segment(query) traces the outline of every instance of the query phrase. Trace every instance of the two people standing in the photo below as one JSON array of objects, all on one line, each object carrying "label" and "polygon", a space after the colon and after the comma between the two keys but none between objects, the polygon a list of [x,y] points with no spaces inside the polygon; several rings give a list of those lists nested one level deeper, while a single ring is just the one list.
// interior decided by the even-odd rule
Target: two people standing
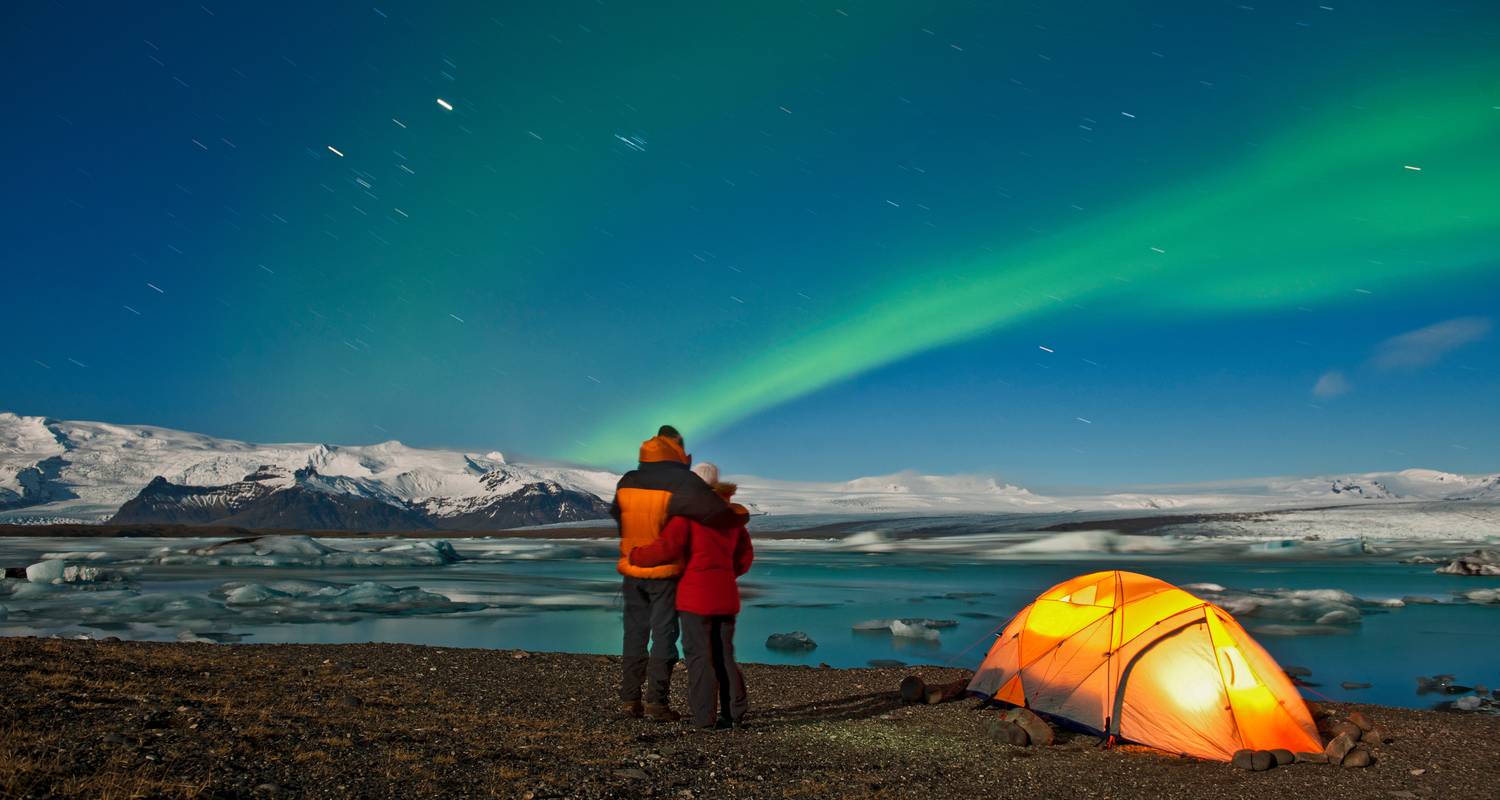
[{"label": "two people standing", "polygon": [[749,516],[743,507],[729,502],[736,487],[718,481],[717,469],[705,463],[692,470],[682,437],[672,426],[662,426],[656,435],[641,444],[638,468],[622,476],[610,511],[619,525],[621,555],[616,567],[624,577],[624,655],[620,697],[625,714],[664,722],[681,719],[669,706],[671,674],[677,660],[676,642],[681,629],[687,659],[691,721],[697,727],[729,727],[740,723],[748,709],[743,678],[733,656],[734,621],[740,607],[736,578],[748,571],[754,555],[745,524]]}]

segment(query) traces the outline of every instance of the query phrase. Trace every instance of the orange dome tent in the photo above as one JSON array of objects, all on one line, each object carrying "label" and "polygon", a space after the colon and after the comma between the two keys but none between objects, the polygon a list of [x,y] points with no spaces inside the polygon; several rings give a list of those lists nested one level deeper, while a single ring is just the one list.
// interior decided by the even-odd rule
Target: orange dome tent
[{"label": "orange dome tent", "polygon": [[1322,751],[1322,744],[1308,709],[1284,671],[1227,612],[1181,589],[1149,576],[1123,571],[1103,571],[1075,577],[1051,588],[1019,613],[1000,634],[968,687],[971,691],[1159,749],[1213,760],[1230,761],[1236,750],[1285,748],[1294,752]]}]

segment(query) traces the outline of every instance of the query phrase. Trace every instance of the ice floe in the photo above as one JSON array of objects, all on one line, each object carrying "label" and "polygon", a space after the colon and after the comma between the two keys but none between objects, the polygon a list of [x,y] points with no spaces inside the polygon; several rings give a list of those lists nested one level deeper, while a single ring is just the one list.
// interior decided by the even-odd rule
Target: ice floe
[{"label": "ice floe", "polygon": [[392,544],[389,540],[356,543],[355,550],[334,548],[310,537],[298,535],[277,535],[224,541],[204,546],[163,546],[151,552],[149,562],[162,565],[297,567],[405,567],[438,566],[456,562],[462,559],[450,543],[444,540],[404,541]]},{"label": "ice floe", "polygon": [[395,587],[371,581],[366,581],[350,585],[319,581],[285,580],[266,583],[226,583],[210,594],[222,598],[225,606],[239,612],[266,613],[282,618],[303,618],[321,620],[346,616],[351,613],[406,614],[446,613],[480,609],[483,605],[468,603],[455,603],[447,596],[414,587]]},{"label": "ice floe", "polygon": [[956,627],[959,622],[949,619],[906,618],[902,619],[875,619],[855,623],[852,627],[854,631],[869,633],[888,633],[894,637],[935,642],[940,641],[940,630]]}]

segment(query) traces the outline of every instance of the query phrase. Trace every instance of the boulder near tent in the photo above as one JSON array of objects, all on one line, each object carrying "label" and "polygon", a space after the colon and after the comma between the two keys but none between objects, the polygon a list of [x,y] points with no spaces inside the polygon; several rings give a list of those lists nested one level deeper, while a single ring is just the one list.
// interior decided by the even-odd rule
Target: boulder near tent
[{"label": "boulder near tent", "polygon": [[972,692],[1081,725],[1097,732],[1161,749],[1211,760],[1228,761],[1240,749],[1316,752],[1324,749],[1308,709],[1288,677],[1269,654],[1225,611],[1175,586],[1149,576],[1123,571],[1103,571],[1075,577],[1052,587],[1014,617],[1001,632],[968,687]]}]

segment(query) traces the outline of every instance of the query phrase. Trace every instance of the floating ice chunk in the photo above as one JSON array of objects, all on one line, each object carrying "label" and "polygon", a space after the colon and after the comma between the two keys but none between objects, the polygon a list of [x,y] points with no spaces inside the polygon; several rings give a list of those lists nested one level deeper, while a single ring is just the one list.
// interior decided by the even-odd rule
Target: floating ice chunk
[{"label": "floating ice chunk", "polygon": [[852,534],[842,539],[840,543],[846,548],[866,552],[886,552],[895,549],[895,545],[886,534],[878,531],[866,531]]},{"label": "floating ice chunk", "polygon": [[879,619],[863,621],[853,625],[853,630],[865,632],[889,632],[892,636],[919,639],[930,641],[938,641],[941,629],[957,627],[957,620],[917,618],[905,618],[903,619]]},{"label": "floating ice chunk", "polygon": [[1480,589],[1463,592],[1458,595],[1471,602],[1483,604],[1500,604],[1500,589]]},{"label": "floating ice chunk", "polygon": [[998,552],[1003,555],[1100,553],[1169,553],[1182,549],[1182,542],[1171,537],[1122,535],[1112,530],[1066,532],[1000,548]]},{"label": "floating ice chunk", "polygon": [[1318,617],[1316,621],[1318,625],[1351,624],[1359,622],[1361,616],[1357,610],[1350,608],[1348,609],[1334,609]]},{"label": "floating ice chunk", "polygon": [[1214,583],[1199,583],[1185,584],[1180,587],[1184,590],[1193,593],[1221,593],[1227,591],[1224,586]]},{"label": "floating ice chunk", "polygon": [[94,582],[98,581],[103,577],[103,573],[98,567],[75,565],[70,564],[64,568],[61,581],[65,583]]},{"label": "floating ice chunk", "polygon": [[492,605],[504,608],[529,608],[569,610],[610,607],[614,601],[614,595],[577,593],[546,595],[523,595],[507,594],[494,596]]},{"label": "floating ice chunk", "polygon": [[1215,603],[1236,617],[1254,618],[1287,623],[1314,623],[1321,626],[1358,624],[1363,616],[1358,606],[1363,603],[1360,599],[1345,591],[1333,589],[1300,589],[1296,590],[1259,590],[1249,593],[1227,592],[1215,598]]},{"label": "floating ice chunk", "polygon": [[938,641],[940,637],[939,631],[924,625],[914,624],[909,624],[901,620],[891,620],[889,627],[892,635],[896,637],[919,639],[929,641]]},{"label": "floating ice chunk", "polygon": [[26,574],[27,580],[33,583],[53,583],[62,581],[67,565],[65,561],[58,559],[49,559],[31,565],[26,568]]},{"label": "floating ice chunk", "polygon": [[440,566],[463,559],[446,540],[414,541],[394,543],[359,543],[360,549],[345,550],[331,547],[309,537],[297,536],[267,536],[226,541],[203,547],[184,548],[165,547],[154,550],[150,558],[156,563],[166,565],[298,567],[383,567]]},{"label": "floating ice chunk", "polygon": [[110,554],[104,551],[66,551],[68,552],[47,553],[41,554],[41,559],[46,560],[84,561],[99,560],[105,560],[110,558]]},{"label": "floating ice chunk", "polygon": [[1459,557],[1446,565],[1435,570],[1436,573],[1472,576],[1500,576],[1500,551],[1494,550],[1480,549]]},{"label": "floating ice chunk", "polygon": [[314,619],[326,619],[327,613],[348,612],[397,614],[404,613],[445,613],[482,608],[477,604],[455,604],[446,596],[414,587],[396,587],[369,581],[351,585],[325,582],[287,580],[267,584],[245,583],[229,583],[219,588],[228,606],[239,609],[254,608],[269,612],[279,617],[309,616]]}]

